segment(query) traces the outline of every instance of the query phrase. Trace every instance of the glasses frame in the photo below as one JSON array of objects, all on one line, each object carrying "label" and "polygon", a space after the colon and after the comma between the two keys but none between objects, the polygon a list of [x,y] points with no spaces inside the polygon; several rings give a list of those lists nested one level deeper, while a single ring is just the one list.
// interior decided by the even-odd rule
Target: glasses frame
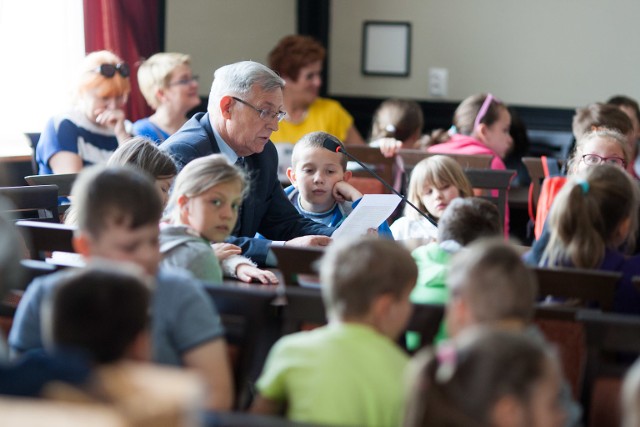
[{"label": "glasses frame", "polygon": [[283,120],[287,113],[283,111],[274,112],[267,110],[261,109],[255,106],[240,98],[233,96],[231,98],[237,101],[250,107],[259,113],[260,118],[265,121],[269,121],[277,119],[277,122],[281,122]]},{"label": "glasses frame", "polygon": [[166,86],[170,87],[178,85],[182,85],[187,86],[195,82],[197,83],[199,80],[199,75],[192,75],[191,78],[184,78],[173,82],[169,82]]},{"label": "glasses frame", "polygon": [[[581,161],[583,162],[588,166],[593,166],[603,164],[609,164],[613,165],[620,166],[625,170],[627,166],[626,161],[622,158],[617,156],[605,157],[595,154],[588,153],[581,156]],[[600,160],[596,163],[590,163],[585,160],[586,157],[594,157]],[[609,161],[614,160],[616,161]]]},{"label": "glasses frame", "polygon": [[94,71],[98,73],[107,78],[113,78],[117,72],[124,78],[128,78],[130,75],[130,69],[127,63],[121,62],[122,63],[114,64],[108,63],[102,64],[95,69]]}]

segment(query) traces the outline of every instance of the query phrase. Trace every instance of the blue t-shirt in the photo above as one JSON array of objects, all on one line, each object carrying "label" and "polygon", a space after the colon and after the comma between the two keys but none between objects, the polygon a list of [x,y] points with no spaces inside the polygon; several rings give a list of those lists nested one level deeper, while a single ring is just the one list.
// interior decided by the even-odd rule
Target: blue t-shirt
[{"label": "blue t-shirt", "polygon": [[60,349],[50,353],[46,353],[41,349],[28,352],[13,364],[0,365],[0,395],[8,395],[26,397],[38,397],[46,384],[55,381],[59,381],[80,386],[89,382],[92,372],[92,365],[89,359],[82,352]]},{"label": "blue t-shirt", "polygon": [[75,110],[68,113],[54,117],[48,121],[40,137],[36,150],[36,158],[40,175],[54,173],[49,164],[51,157],[61,151],[66,151],[74,153],[80,156],[85,166],[97,163],[105,163],[117,148],[119,144],[114,132],[110,129],[100,127],[88,119],[85,114],[80,111]]},{"label": "blue t-shirt", "polygon": [[169,134],[156,125],[151,122],[148,118],[144,118],[137,121],[133,124],[133,134],[137,136],[142,136],[148,138],[152,141],[159,145],[161,143],[170,136]]},{"label": "blue t-shirt", "polygon": [[[333,208],[325,212],[317,213],[304,210],[300,205],[299,200],[299,191],[292,185],[284,189],[285,193],[296,209],[301,215],[314,221],[325,225],[329,227],[338,227],[342,222],[358,204],[361,199],[351,202],[336,203]],[[385,222],[378,227],[378,236],[394,240],[393,235],[387,223]]]},{"label": "blue t-shirt", "polygon": [[[157,277],[152,303],[152,319],[151,326],[152,358],[156,363],[182,366],[182,354],[202,344],[220,338],[224,333],[221,321],[217,311],[211,300],[205,292],[203,286],[185,271],[177,270],[161,270]],[[62,271],[34,279],[28,287],[17,309],[9,338],[9,345],[13,351],[24,352],[43,347],[41,317],[41,309],[45,302],[51,297],[56,286],[69,272]]]}]

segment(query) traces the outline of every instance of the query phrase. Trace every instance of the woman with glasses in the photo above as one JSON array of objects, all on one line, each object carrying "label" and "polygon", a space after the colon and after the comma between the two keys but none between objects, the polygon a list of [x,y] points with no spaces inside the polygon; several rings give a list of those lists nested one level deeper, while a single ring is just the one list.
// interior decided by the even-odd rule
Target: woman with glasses
[{"label": "woman with glasses", "polygon": [[114,54],[108,51],[97,51],[86,56],[79,71],[74,90],[74,104],[71,110],[52,118],[44,128],[36,149],[36,158],[40,174],[78,173],[85,165],[106,162],[116,148],[130,137],[125,127],[126,117],[123,109],[130,91],[130,67]]},{"label": "woman with glasses", "polygon": [[179,129],[187,120],[187,112],[200,105],[198,77],[192,73],[190,57],[186,54],[176,53],[158,53],[149,58],[141,64],[138,70],[138,81],[140,89],[150,107],[154,109],[155,113],[149,117],[136,121],[133,126],[133,131],[135,135],[147,137],[159,144]]},{"label": "woman with glasses", "polygon": [[281,76],[286,82],[284,89],[284,110],[287,114],[285,118],[279,125],[279,129],[270,136],[278,151],[279,159],[279,177],[282,182],[289,182],[285,171],[291,164],[291,154],[295,143],[308,133],[322,131],[335,136],[346,144],[365,144],[364,140],[354,125],[354,120],[350,113],[337,101],[319,96],[322,83],[322,73],[326,50],[319,42],[310,36],[298,35],[290,35],[281,39],[268,55],[269,67]]}]

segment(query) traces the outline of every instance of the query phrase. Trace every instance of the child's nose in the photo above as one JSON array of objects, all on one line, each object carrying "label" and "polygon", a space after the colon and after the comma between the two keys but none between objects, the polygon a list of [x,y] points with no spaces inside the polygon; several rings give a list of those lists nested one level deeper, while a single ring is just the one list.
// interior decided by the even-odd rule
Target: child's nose
[{"label": "child's nose", "polygon": [[231,206],[229,205],[227,205],[221,209],[220,212],[220,216],[225,219],[228,219],[232,217],[233,215],[233,210]]}]

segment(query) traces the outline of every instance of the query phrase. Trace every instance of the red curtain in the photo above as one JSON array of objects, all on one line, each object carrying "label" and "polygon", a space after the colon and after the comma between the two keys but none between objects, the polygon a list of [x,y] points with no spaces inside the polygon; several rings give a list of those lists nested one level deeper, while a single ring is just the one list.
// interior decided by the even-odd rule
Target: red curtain
[{"label": "red curtain", "polygon": [[125,60],[131,67],[131,82],[132,90],[126,108],[127,117],[131,122],[147,116],[152,113],[138,88],[137,77],[137,72],[140,61],[159,51],[159,30],[158,26],[159,8],[159,0],[84,0],[84,17],[85,49],[87,53],[99,50],[110,50]]}]

